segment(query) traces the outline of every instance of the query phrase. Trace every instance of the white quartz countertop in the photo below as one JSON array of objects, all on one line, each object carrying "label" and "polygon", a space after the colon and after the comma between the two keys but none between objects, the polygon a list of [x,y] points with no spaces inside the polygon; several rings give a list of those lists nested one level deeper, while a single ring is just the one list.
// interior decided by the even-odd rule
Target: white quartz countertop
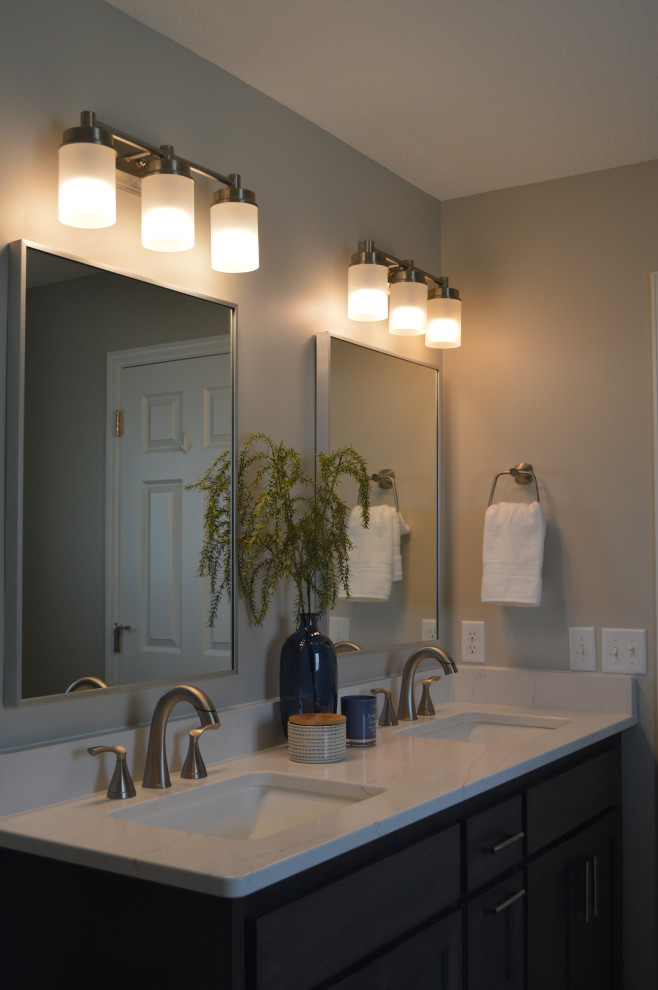
[{"label": "white quartz countertop", "polygon": [[[468,671],[440,682],[434,720],[473,711],[560,718],[558,726],[517,743],[485,744],[404,735],[404,731],[420,723],[401,722],[396,728],[378,729],[376,745],[367,749],[348,748],[345,761],[331,765],[291,763],[285,745],[209,765],[206,781],[185,781],[172,772],[172,788],[166,791],[143,790],[137,782],[137,797],[127,801],[108,801],[104,791],[0,818],[1,846],[216,895],[238,897],[262,888],[456,804],[634,725],[633,679],[614,676],[540,672]],[[239,839],[200,834],[122,819],[114,813],[256,771],[283,773],[289,779],[324,780],[382,789],[380,793],[258,839]]]}]

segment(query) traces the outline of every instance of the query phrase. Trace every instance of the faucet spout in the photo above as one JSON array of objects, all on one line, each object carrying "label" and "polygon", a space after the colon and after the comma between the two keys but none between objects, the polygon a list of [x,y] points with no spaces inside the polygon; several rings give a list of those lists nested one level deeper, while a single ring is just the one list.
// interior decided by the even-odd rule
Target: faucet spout
[{"label": "faucet spout", "polygon": [[161,696],[154,709],[150,730],[142,786],[148,788],[166,788],[171,786],[171,782],[167,762],[165,736],[169,717],[173,708],[180,702],[187,702],[193,706],[197,713],[201,726],[220,725],[219,717],[210,698],[201,690],[193,686],[185,685],[178,685]]},{"label": "faucet spout", "polygon": [[425,647],[420,648],[412,653],[406,661],[403,671],[398,710],[398,720],[417,720],[417,714],[414,696],[414,678],[417,669],[422,660],[430,658],[435,659],[441,666],[446,674],[450,675],[458,672],[457,666],[454,660],[446,651],[439,647]]}]

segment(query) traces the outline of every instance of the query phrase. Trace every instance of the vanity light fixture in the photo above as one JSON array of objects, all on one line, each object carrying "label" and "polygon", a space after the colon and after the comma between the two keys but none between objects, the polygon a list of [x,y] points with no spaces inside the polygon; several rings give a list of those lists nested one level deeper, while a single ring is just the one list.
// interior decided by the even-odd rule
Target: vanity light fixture
[{"label": "vanity light fixture", "polygon": [[358,250],[352,257],[348,272],[348,318],[356,321],[371,322],[383,320],[389,314],[389,332],[398,335],[426,335],[426,347],[447,348],[461,346],[461,302],[458,290],[449,287],[446,276],[436,276],[417,268],[411,260],[402,260],[376,248],[373,240],[359,241]]},{"label": "vanity light fixture", "polygon": [[150,250],[167,252],[188,250],[194,246],[194,172],[219,182],[222,187],[215,193],[210,210],[211,228],[211,266],[217,271],[235,273],[253,271],[259,267],[258,232],[258,208],[253,191],[242,188],[239,174],[224,175],[175,154],[172,146],[164,145],[159,148],[97,120],[94,111],[83,111],[80,126],[65,130],[59,153],[59,219],[64,224],[80,228],[94,229],[112,226],[116,221],[116,169],[141,178],[142,218],[142,245]]}]

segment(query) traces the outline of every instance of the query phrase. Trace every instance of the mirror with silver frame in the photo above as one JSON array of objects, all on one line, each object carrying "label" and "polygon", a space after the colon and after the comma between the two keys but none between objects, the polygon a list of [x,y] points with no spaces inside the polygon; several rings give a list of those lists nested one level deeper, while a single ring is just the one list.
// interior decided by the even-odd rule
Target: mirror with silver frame
[{"label": "mirror with silver frame", "polygon": [[[365,457],[372,480],[372,507],[389,507],[372,523],[373,531],[362,543],[356,513],[351,535],[356,538],[350,578],[350,598],[341,598],[328,617],[327,630],[332,640],[352,644],[365,651],[379,650],[426,640],[437,636],[439,615],[439,374],[435,367],[322,332],[316,337],[316,448],[320,452],[351,444]],[[351,511],[356,505],[356,485],[347,483],[341,493]],[[391,530],[387,527],[394,512],[393,547],[388,546]],[[383,518],[386,527],[378,535],[374,532]]]},{"label": "mirror with silver frame", "polygon": [[203,535],[203,495],[187,489],[225,448],[234,449],[235,308],[226,303],[145,281],[19,242],[10,251],[10,318],[8,332],[5,616],[5,702],[13,706],[23,700],[82,690],[140,683],[233,669],[233,613],[227,602],[212,629],[207,626],[208,586],[197,570]]}]

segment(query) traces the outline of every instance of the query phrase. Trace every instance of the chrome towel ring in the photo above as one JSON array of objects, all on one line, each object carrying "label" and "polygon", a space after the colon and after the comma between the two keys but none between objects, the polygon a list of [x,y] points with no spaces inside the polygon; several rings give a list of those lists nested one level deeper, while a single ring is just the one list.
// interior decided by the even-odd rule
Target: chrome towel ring
[{"label": "chrome towel ring", "polygon": [[495,475],[491,489],[488,502],[488,506],[492,505],[495,490],[498,479],[504,475],[509,475],[513,477],[517,484],[527,485],[534,482],[536,501],[540,502],[537,480],[531,463],[525,462],[521,462],[507,471],[500,472]]}]

